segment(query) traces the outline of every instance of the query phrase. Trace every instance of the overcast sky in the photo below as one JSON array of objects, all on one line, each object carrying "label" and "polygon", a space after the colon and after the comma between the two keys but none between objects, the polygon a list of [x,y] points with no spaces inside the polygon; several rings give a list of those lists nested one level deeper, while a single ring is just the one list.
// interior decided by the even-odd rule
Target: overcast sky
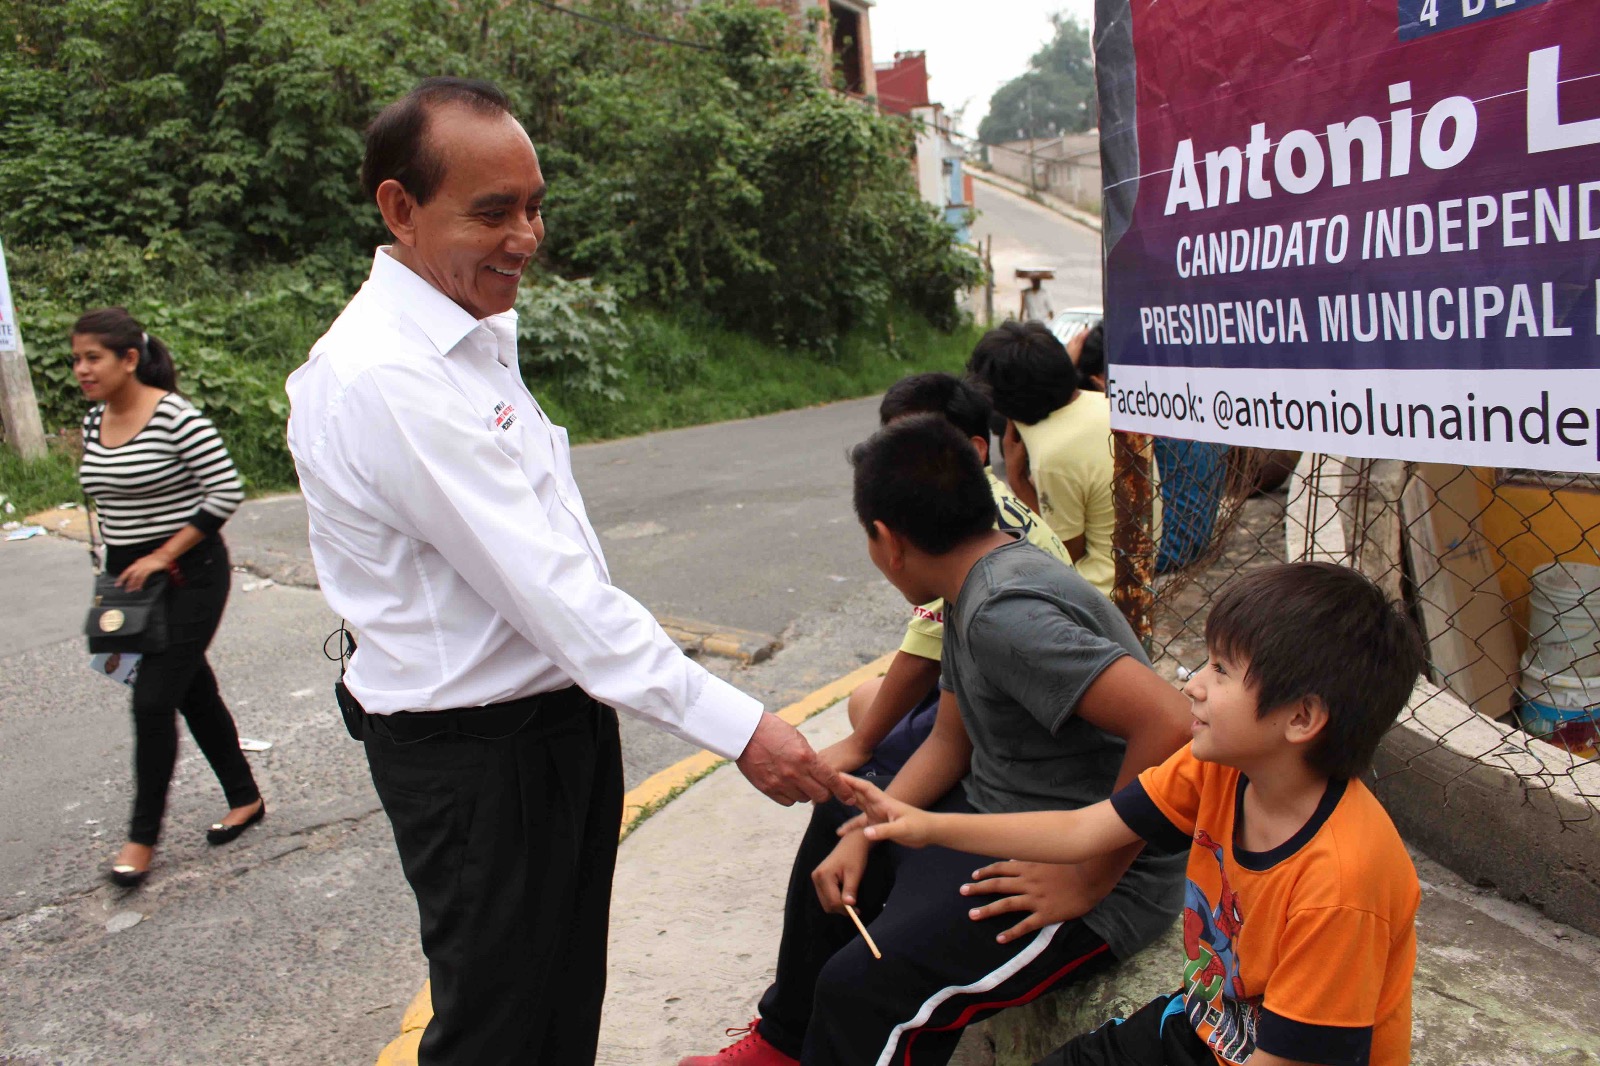
[{"label": "overcast sky", "polygon": [[974,136],[994,90],[1025,71],[1031,55],[1052,36],[1051,13],[1063,12],[1089,23],[1094,0],[986,0],[977,4],[955,0],[878,0],[871,14],[872,46],[875,63],[889,63],[898,51],[926,51],[932,100],[954,113],[967,103],[960,130]]}]

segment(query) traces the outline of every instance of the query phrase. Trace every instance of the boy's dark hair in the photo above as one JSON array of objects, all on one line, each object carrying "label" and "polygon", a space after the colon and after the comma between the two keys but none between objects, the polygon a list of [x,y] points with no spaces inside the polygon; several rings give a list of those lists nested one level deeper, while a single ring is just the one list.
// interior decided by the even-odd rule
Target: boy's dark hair
[{"label": "boy's dark hair", "polygon": [[1081,348],[1077,365],[1078,374],[1083,387],[1091,387],[1088,383],[1090,378],[1105,375],[1107,371],[1103,323],[1097,323],[1087,335]]},{"label": "boy's dark hair", "polygon": [[462,106],[482,114],[510,113],[510,101],[503,91],[488,81],[453,77],[433,77],[423,80],[405,96],[385,107],[365,129],[365,154],[360,172],[363,191],[370,200],[384,180],[396,179],[419,204],[429,203],[444,178],[444,163],[432,146],[428,130],[435,110],[446,105]]},{"label": "boy's dark hair", "polygon": [[1350,779],[1368,770],[1381,738],[1405,706],[1426,660],[1416,628],[1367,577],[1352,569],[1326,562],[1301,562],[1254,571],[1230,584],[1210,611],[1205,634],[1207,648],[1249,664],[1244,681],[1255,689],[1259,716],[1310,696],[1319,697],[1328,709],[1328,723],[1306,757],[1312,769],[1331,778]]},{"label": "boy's dark hair", "polygon": [[1034,425],[1072,400],[1078,390],[1078,373],[1063,345],[1042,323],[1009,321],[985,334],[974,348],[967,365],[968,372],[981,383],[1001,416],[1025,425]]},{"label": "boy's dark hair", "polygon": [[874,522],[880,521],[923,551],[935,556],[945,554],[964,542],[993,530],[997,520],[996,504],[976,452],[967,437],[940,414],[916,414],[894,421],[851,450],[850,459],[854,467],[854,507],[859,520],[870,536],[876,536]]},{"label": "boy's dark hair", "polygon": [[923,413],[942,415],[970,438],[981,437],[988,441],[992,409],[988,399],[979,388],[948,373],[929,372],[906,376],[890,387],[881,401],[879,410],[880,424],[885,426],[896,420],[909,415]]}]

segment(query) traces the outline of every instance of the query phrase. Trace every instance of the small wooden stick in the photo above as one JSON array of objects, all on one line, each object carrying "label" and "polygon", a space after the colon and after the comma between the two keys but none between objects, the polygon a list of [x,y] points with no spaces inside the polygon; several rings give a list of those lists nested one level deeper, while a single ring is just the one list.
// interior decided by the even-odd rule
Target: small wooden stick
[{"label": "small wooden stick", "polygon": [[865,941],[875,959],[882,960],[882,954],[855,910],[851,905],[845,903],[844,908]]}]

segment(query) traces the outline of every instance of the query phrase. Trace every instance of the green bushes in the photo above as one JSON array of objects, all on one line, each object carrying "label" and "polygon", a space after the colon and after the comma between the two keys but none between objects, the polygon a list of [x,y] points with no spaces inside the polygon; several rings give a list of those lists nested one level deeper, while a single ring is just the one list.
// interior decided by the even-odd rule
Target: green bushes
[{"label": "green bushes", "polygon": [[[283,439],[283,380],[361,282],[383,229],[359,190],[360,130],[381,105],[432,73],[489,77],[505,88],[539,149],[549,188],[544,270],[519,300],[525,375],[591,424],[626,431],[724,411],[751,413],[837,395],[856,367],[892,365],[898,356],[882,338],[956,328],[958,292],[980,280],[976,258],[951,244],[952,231],[912,187],[910,128],[825,88],[809,40],[778,12],[741,0],[707,3],[680,15],[674,0],[589,0],[584,10],[696,43],[693,49],[640,40],[529,5],[490,0],[48,0],[0,5],[0,27],[16,45],[0,55],[0,237],[5,237],[16,301],[48,426],[74,427],[83,409],[65,360],[67,330],[78,313],[93,306],[124,305],[175,348],[184,389],[215,417],[255,489],[293,483]],[[717,385],[745,389],[724,405],[705,393],[681,403],[644,394],[716,379],[715,354],[743,347],[765,370]],[[663,401],[648,418],[626,412]]]}]

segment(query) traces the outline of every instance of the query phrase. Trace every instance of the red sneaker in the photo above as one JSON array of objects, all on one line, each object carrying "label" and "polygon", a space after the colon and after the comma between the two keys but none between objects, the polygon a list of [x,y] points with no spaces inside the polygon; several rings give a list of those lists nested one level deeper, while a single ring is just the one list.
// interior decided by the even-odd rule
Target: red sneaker
[{"label": "red sneaker", "polygon": [[725,1031],[728,1036],[740,1036],[738,1041],[713,1055],[688,1057],[682,1059],[677,1066],[798,1066],[798,1060],[779,1051],[760,1035],[757,1029],[759,1018],[754,1020],[745,1028],[730,1028]]}]

